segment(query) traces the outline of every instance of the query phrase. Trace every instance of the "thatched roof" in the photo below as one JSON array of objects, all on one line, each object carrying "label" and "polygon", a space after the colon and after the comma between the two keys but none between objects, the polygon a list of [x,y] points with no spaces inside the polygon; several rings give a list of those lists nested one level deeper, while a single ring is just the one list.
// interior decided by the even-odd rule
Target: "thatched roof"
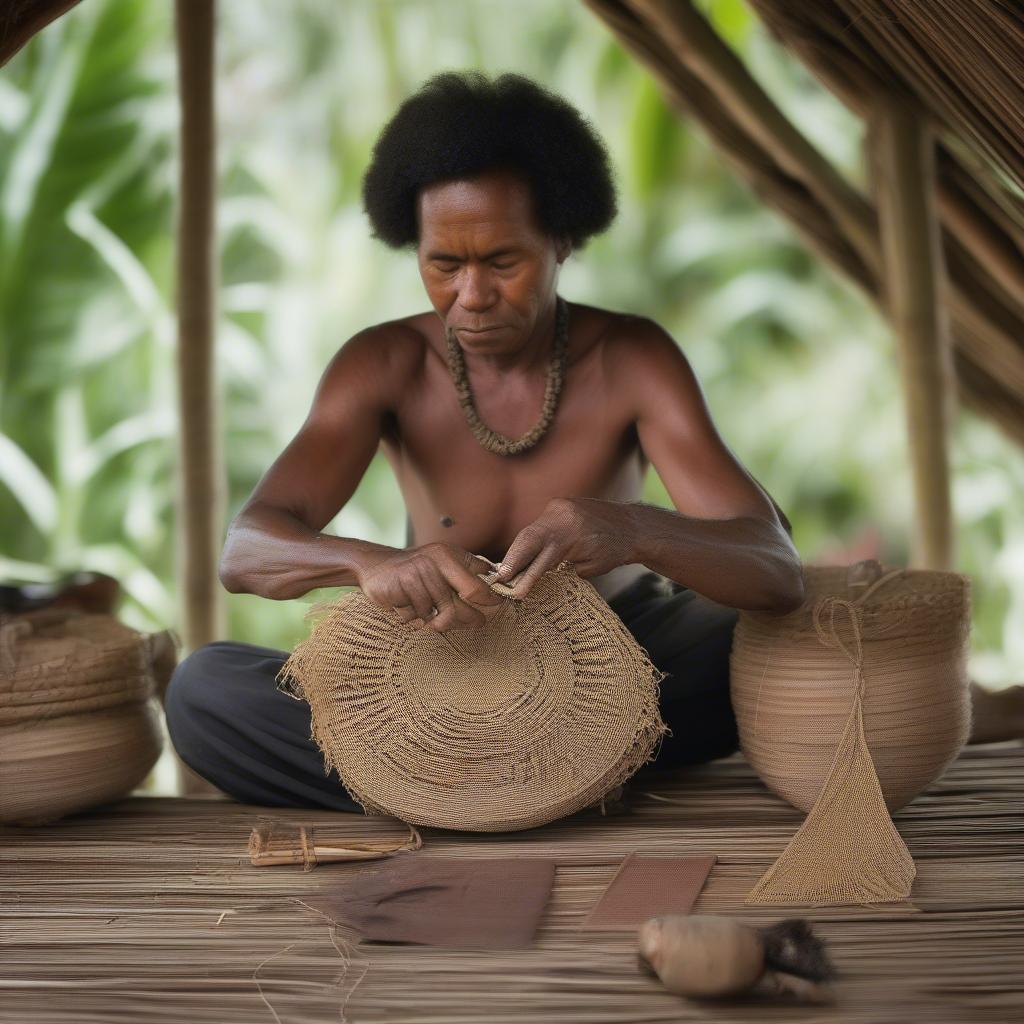
[{"label": "thatched roof", "polygon": [[[873,109],[897,96],[917,103],[938,129],[936,168],[943,252],[949,280],[945,298],[952,326],[954,363],[960,399],[1024,444],[1024,17],[1020,5],[988,0],[829,0],[798,4],[780,0],[747,0],[772,33],[850,107],[870,120]],[[876,207],[871,197],[858,192],[787,120],[687,0],[584,0],[634,54],[652,70],[677,110],[698,120],[727,158],[761,198],[785,215],[815,250],[855,281],[884,308],[885,296]],[[73,5],[75,0],[14,0],[0,17],[0,65],[36,31]]]},{"label": "thatched roof", "polygon": [[40,31],[48,24],[77,4],[80,0],[8,0],[0,8],[0,67],[26,44],[31,37]]},{"label": "thatched roof", "polygon": [[[936,169],[943,252],[948,273],[945,301],[951,320],[959,398],[1024,444],[1024,16],[1019,5],[983,0],[824,0],[796,5],[786,0],[748,0],[773,35],[858,114],[871,121],[872,111],[896,98],[918,104],[923,117],[933,118],[937,134]],[[875,202],[842,178],[771,102],[734,54],[686,0],[584,0],[635,56],[648,66],[677,110],[696,120],[758,195],[790,220],[811,246],[885,307],[883,274]]]}]

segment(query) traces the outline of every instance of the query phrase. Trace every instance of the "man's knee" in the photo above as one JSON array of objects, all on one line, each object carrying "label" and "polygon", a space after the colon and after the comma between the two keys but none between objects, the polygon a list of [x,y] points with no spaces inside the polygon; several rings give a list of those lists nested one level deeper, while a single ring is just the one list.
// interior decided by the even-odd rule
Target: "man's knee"
[{"label": "man's knee", "polygon": [[164,707],[168,732],[176,749],[182,754],[190,745],[190,737],[194,736],[200,720],[210,707],[210,699],[216,691],[217,675],[223,672],[225,650],[228,645],[225,641],[216,641],[194,650],[177,665],[168,684],[164,701]]}]

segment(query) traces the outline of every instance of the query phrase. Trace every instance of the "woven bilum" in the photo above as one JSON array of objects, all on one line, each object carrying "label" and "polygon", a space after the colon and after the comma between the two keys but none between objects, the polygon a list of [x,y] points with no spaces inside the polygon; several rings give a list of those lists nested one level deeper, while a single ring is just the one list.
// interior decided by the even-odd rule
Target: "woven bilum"
[{"label": "woven bilum", "polygon": [[487,625],[441,632],[405,623],[396,614],[356,591],[310,610],[325,611],[306,640],[297,646],[278,673],[278,689],[311,705],[312,736],[324,756],[326,774],[333,768],[368,815],[391,815],[413,825],[494,832],[533,828],[599,803],[655,755],[662,736],[669,732],[659,713],[659,684],[664,677],[595,588],[565,562],[541,576],[524,599],[510,597],[512,587],[491,581],[492,589],[508,598]]},{"label": "woven bilum", "polygon": [[886,902],[907,897],[915,875],[914,863],[890,816],[943,774],[968,740],[971,722],[967,657],[970,628],[969,577],[951,572],[889,568],[871,559],[848,567],[804,566],[805,602],[786,616],[744,610],[738,619],[730,659],[731,695],[744,754],[770,789],[809,815],[787,848],[747,898],[750,903],[809,904]]},{"label": "woven bilum", "polygon": [[163,744],[153,662],[165,653],[164,634],[139,633],[110,615],[88,613],[72,608],[47,608],[0,617],[0,822],[37,825],[124,795],[142,781],[158,759]]}]

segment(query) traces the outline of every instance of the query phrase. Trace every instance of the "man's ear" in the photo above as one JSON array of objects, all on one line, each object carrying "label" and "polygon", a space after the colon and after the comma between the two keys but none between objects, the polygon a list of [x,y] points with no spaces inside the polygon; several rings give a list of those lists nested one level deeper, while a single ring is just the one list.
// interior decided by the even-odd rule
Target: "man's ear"
[{"label": "man's ear", "polygon": [[567,237],[560,237],[556,242],[556,257],[559,264],[563,263],[573,251],[571,239]]}]

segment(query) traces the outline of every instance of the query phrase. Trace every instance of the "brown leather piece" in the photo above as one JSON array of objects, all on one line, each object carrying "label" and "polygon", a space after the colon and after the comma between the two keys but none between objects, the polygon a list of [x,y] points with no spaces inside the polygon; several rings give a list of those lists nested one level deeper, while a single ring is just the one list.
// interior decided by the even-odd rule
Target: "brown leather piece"
[{"label": "brown leather piece", "polygon": [[596,905],[581,926],[580,930],[599,930],[632,931],[648,918],[668,914],[689,914],[717,858],[713,854],[699,857],[642,855],[632,852],[626,857]]},{"label": "brown leather piece", "polygon": [[305,902],[334,920],[357,928],[367,942],[410,943],[472,949],[528,948],[531,943],[549,899],[555,872],[555,860],[532,858],[456,858],[424,857],[416,853],[400,852],[378,868],[360,873]]}]

